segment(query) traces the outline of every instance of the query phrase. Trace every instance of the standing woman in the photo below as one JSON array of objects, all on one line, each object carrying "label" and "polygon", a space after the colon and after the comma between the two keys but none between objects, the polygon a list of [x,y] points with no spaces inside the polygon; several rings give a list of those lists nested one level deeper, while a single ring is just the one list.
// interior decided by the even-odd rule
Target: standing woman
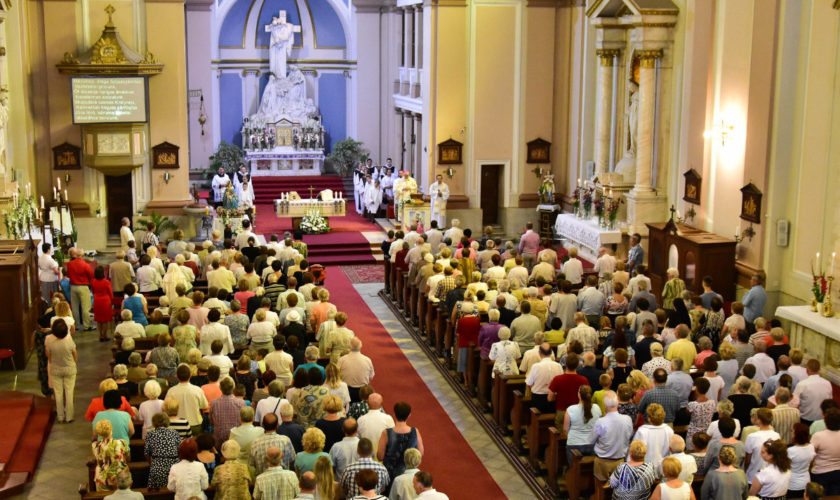
[{"label": "standing woman", "polygon": [[593,454],[594,445],[590,444],[595,423],[601,415],[601,409],[597,404],[593,405],[592,400],[592,390],[590,386],[584,385],[579,388],[578,392],[579,402],[575,405],[569,406],[564,416],[563,430],[567,440],[566,451],[568,463],[572,463],[572,450],[579,450],[584,456]]},{"label": "standing woman", "polygon": [[772,440],[764,443],[760,451],[761,458],[767,463],[754,478],[749,491],[749,495],[758,496],[763,500],[769,500],[781,498],[785,498],[791,478],[791,460],[788,454],[786,444],[781,440]]},{"label": "standing woman", "polygon": [[133,284],[127,284],[124,288],[124,299],[122,305],[123,310],[127,309],[131,311],[133,320],[144,327],[149,324],[146,316],[148,313],[148,307],[145,297],[138,292],[138,288]]},{"label": "standing woman", "polygon": [[52,381],[56,402],[58,422],[72,422],[74,417],[74,391],[78,357],[76,347],[72,337],[68,335],[68,330],[64,321],[60,319],[53,324],[52,333],[45,341],[45,345],[48,362],[48,371]]},{"label": "standing woman", "polygon": [[338,496],[338,483],[336,482],[332,464],[329,458],[322,456],[315,461],[314,471],[316,484],[316,489],[314,498],[318,500],[335,500]]},{"label": "standing woman", "polygon": [[167,489],[175,493],[175,500],[187,500],[193,497],[206,500],[206,496],[203,490],[207,489],[209,485],[208,475],[203,463],[197,460],[198,448],[196,442],[192,437],[182,441],[178,448],[178,457],[180,461],[171,467],[168,478]]},{"label": "standing woman", "polygon": [[144,435],[144,454],[150,463],[148,487],[154,489],[166,487],[168,482],[171,467],[178,462],[179,448],[182,439],[177,430],[170,428],[170,420],[166,413],[160,412],[151,416],[151,423],[154,428]]},{"label": "standing woman", "polygon": [[410,448],[416,448],[422,455],[424,451],[422,438],[418,429],[408,425],[407,420],[411,413],[411,406],[405,402],[398,402],[394,407],[395,427],[383,430],[378,445],[377,458],[381,461],[388,471],[389,477],[394,478],[400,475],[405,471],[404,452]]},{"label": "standing woman", "polygon": [[94,279],[91,286],[91,291],[93,294],[93,306],[94,320],[97,324],[100,342],[104,342],[109,340],[107,334],[113,319],[112,301],[113,293],[112,286],[110,280],[105,279],[105,272],[104,267],[100,265],[94,270]]}]

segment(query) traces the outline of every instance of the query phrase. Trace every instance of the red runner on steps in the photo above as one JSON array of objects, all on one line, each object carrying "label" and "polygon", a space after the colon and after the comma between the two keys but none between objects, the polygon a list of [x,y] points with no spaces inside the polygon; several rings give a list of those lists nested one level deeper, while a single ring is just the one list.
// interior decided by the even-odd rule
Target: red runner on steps
[{"label": "red runner on steps", "polygon": [[447,413],[419,376],[403,353],[358,293],[340,267],[329,267],[326,285],[331,293],[331,301],[340,310],[348,313],[348,325],[363,342],[362,352],[373,360],[376,373],[372,385],[384,398],[386,411],[392,415],[393,405],[399,401],[405,401],[412,405],[412,415],[407,423],[419,429],[424,443],[425,451],[420,467],[433,475],[436,489],[447,494],[451,499],[504,498],[504,494],[449,417]]}]

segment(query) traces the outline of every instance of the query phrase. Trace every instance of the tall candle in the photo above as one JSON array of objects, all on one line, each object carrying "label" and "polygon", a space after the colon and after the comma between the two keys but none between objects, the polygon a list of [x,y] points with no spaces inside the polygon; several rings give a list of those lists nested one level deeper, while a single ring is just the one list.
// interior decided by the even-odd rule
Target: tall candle
[{"label": "tall candle", "polygon": [[831,267],[831,276],[834,276],[835,266],[835,262],[836,252],[832,252]]},{"label": "tall candle", "polygon": [[26,193],[27,197],[31,196],[31,183],[27,183],[26,188]]},{"label": "tall candle", "polygon": [[817,252],[816,254],[817,268],[817,272],[818,274],[822,274],[822,269],[820,257],[820,252]]},{"label": "tall candle", "polygon": [[61,183],[60,178],[57,177],[56,179],[57,181],[57,187],[60,192],[61,189]]},{"label": "tall candle", "polygon": [[578,186],[581,186],[582,184],[581,179],[579,176],[578,181]]},{"label": "tall candle", "polygon": [[53,201],[56,201],[58,197],[58,193],[56,188],[54,186],[53,189]]},{"label": "tall candle", "polygon": [[45,204],[43,194],[40,198],[40,209],[43,211],[45,207]]},{"label": "tall candle", "polygon": [[66,188],[64,191],[64,199],[66,203],[69,200]]}]

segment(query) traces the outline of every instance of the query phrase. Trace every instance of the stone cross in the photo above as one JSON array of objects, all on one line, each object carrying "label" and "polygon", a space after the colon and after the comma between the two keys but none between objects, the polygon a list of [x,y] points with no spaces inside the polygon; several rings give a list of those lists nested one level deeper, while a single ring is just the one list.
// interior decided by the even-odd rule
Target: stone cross
[{"label": "stone cross", "polygon": [[265,26],[265,32],[271,33],[269,54],[270,64],[270,70],[276,78],[286,78],[286,70],[287,58],[290,54],[294,39],[294,33],[301,32],[301,26],[291,24],[286,21],[286,11],[281,10],[277,17],[273,17],[272,23]]}]

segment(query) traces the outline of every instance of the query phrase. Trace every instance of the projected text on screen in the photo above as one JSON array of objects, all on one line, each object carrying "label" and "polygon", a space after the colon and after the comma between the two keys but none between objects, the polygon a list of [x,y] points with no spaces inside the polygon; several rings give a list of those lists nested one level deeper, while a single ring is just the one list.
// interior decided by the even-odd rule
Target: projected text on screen
[{"label": "projected text on screen", "polygon": [[147,118],[146,114],[146,92],[145,77],[131,77],[113,78],[103,77],[101,78],[73,78],[71,82],[73,110],[73,122],[77,124],[145,122]]}]

